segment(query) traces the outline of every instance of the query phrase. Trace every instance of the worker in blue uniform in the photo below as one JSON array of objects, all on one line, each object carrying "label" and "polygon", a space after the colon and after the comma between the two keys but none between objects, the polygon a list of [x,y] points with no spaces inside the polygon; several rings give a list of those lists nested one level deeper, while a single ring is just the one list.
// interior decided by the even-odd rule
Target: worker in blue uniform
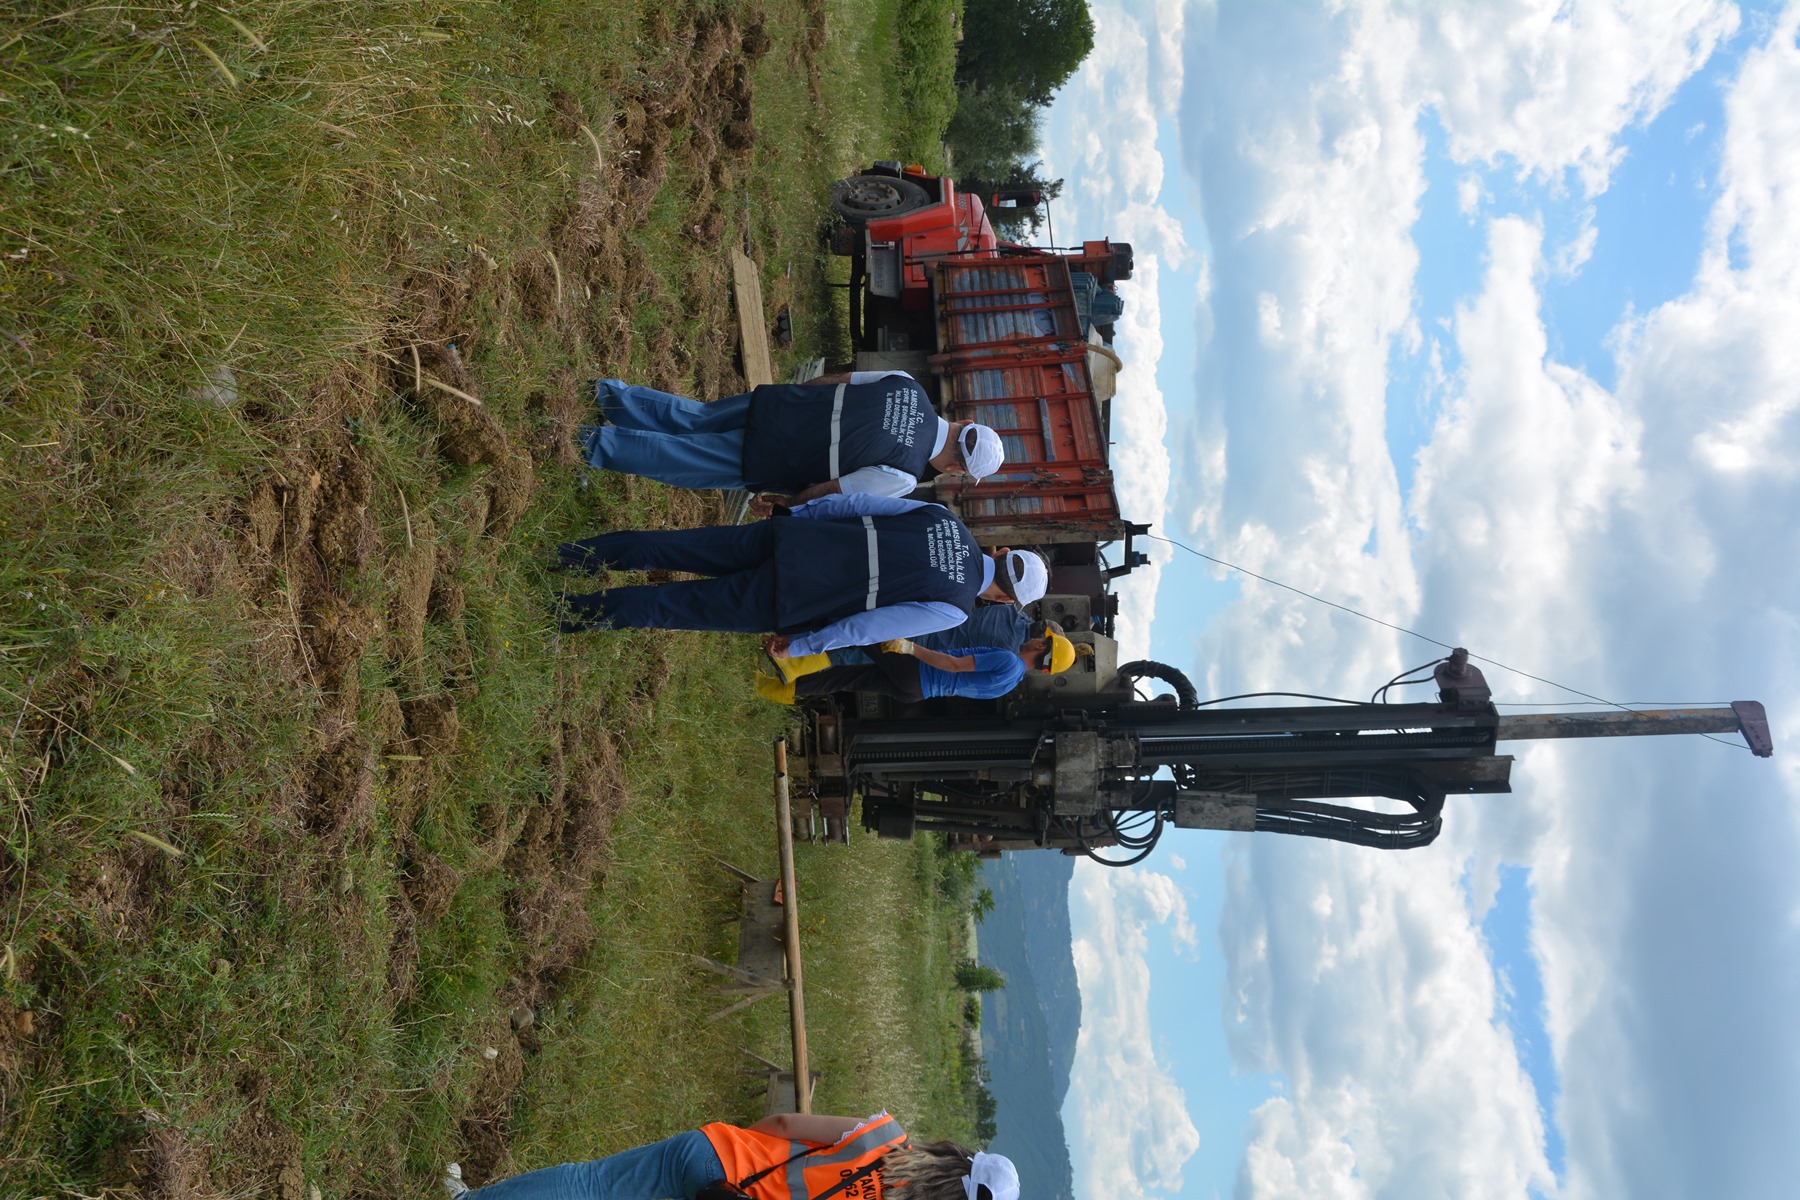
[{"label": "worker in blue uniform", "polygon": [[904,497],[938,474],[967,475],[978,481],[1003,465],[1004,448],[995,430],[971,421],[946,421],[937,415],[922,385],[900,371],[858,371],[823,377],[801,384],[762,385],[746,393],[705,403],[613,379],[596,380],[596,403],[605,424],[583,428],[581,438],[588,462],[593,466],[653,478],[676,487],[782,493],[786,498],[758,497],[752,514],[765,517],[774,506],[790,506],[840,492]]},{"label": "worker in blue uniform", "polygon": [[[938,632],[915,636],[912,640],[921,647],[940,653],[957,655],[966,654],[976,647],[987,647],[1016,653],[1028,641],[1044,637],[1047,633],[1063,633],[1061,626],[1053,622],[1032,618],[1019,607],[1008,604],[985,604],[978,606],[965,623]],[[817,670],[827,666],[864,665],[871,661],[866,647],[848,647],[829,651],[826,661],[817,664]]]},{"label": "worker in blue uniform", "polygon": [[960,653],[939,653],[909,639],[894,639],[868,649],[871,655],[866,663],[833,667],[795,676],[783,659],[783,679],[759,673],[757,692],[767,700],[792,704],[797,697],[822,696],[840,692],[864,692],[885,695],[907,703],[950,695],[974,699],[999,699],[1013,690],[1031,670],[1053,675],[1068,669],[1076,660],[1078,648],[1060,634],[1047,633],[1012,649],[976,645]]},{"label": "worker in blue uniform", "polygon": [[745,525],[676,530],[621,531],[559,546],[558,557],[562,566],[579,571],[663,568],[711,576],[700,580],[612,588],[564,599],[563,631],[599,628],[668,628],[775,633],[766,643],[773,656],[805,655],[938,631],[966,621],[978,597],[1027,605],[1044,595],[1048,568],[1037,553],[1004,548],[986,555],[961,520],[940,505],[860,493],[828,495],[783,511],[779,518]]}]

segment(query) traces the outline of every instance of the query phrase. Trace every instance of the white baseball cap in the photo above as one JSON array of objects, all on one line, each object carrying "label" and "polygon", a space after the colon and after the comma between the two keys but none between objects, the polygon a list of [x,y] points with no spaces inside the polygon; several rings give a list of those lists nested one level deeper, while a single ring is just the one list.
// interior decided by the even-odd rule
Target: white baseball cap
[{"label": "white baseball cap", "polygon": [[1013,1163],[1004,1156],[978,1151],[972,1158],[969,1175],[961,1181],[968,1200],[1019,1200],[1020,1186],[1017,1172]]},{"label": "white baseball cap", "polygon": [[1004,447],[998,434],[988,426],[972,422],[964,427],[959,437],[959,444],[966,469],[971,477],[978,481],[1000,469],[1004,462]]},{"label": "white baseball cap", "polygon": [[1044,559],[1033,551],[1010,550],[1005,556],[1007,575],[1013,585],[1012,592],[1019,605],[1024,606],[1041,599],[1048,589],[1048,571]]}]

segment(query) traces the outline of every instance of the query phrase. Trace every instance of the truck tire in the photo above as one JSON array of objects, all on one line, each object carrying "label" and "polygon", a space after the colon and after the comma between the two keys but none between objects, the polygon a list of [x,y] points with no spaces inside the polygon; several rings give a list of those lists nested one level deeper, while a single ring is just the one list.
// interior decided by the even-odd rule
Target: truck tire
[{"label": "truck tire", "polygon": [[909,180],[870,175],[860,175],[841,180],[833,185],[830,204],[833,212],[854,227],[860,228],[869,220],[896,216],[925,207],[931,202],[926,190]]}]

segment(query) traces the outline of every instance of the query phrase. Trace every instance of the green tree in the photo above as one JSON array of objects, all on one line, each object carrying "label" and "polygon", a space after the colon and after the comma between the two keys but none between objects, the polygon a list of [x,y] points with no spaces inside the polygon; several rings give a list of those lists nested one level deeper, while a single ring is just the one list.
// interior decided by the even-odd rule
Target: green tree
[{"label": "green tree", "polygon": [[991,889],[984,886],[978,889],[971,904],[971,912],[977,923],[981,923],[995,909],[995,899]]},{"label": "green tree", "polygon": [[991,1143],[997,1132],[997,1102],[989,1090],[985,1085],[978,1085],[975,1099],[976,1119],[974,1134],[976,1143],[981,1146]]},{"label": "green tree", "polygon": [[1094,46],[1094,27],[1085,0],[966,0],[964,11],[964,39],[958,54],[957,77],[960,82],[975,82],[1011,89],[1033,105],[1047,105],[1055,91],[1074,73]]},{"label": "green tree", "polygon": [[1002,973],[992,967],[983,965],[971,960],[965,960],[955,968],[954,977],[956,986],[961,989],[974,992],[982,992],[1003,989],[1006,985],[1006,981]]},{"label": "green tree", "polygon": [[1001,178],[1016,171],[1025,162],[1035,158],[1043,110],[1028,100],[1016,87],[969,81],[958,86],[958,105],[944,136],[952,148],[958,174],[982,178]]}]

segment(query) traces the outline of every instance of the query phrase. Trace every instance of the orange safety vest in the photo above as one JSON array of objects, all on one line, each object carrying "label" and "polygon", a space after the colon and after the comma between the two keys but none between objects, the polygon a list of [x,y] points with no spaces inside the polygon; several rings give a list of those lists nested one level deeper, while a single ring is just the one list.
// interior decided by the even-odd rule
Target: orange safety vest
[{"label": "orange safety vest", "polygon": [[[885,1114],[871,1119],[833,1144],[796,1158],[819,1143],[794,1141],[723,1123],[711,1123],[700,1128],[721,1160],[726,1180],[736,1185],[767,1168],[776,1167],[747,1188],[752,1200],[813,1200],[888,1152],[909,1145],[908,1136],[894,1118]],[[834,1194],[832,1200],[881,1200],[880,1171],[875,1169]]]}]

